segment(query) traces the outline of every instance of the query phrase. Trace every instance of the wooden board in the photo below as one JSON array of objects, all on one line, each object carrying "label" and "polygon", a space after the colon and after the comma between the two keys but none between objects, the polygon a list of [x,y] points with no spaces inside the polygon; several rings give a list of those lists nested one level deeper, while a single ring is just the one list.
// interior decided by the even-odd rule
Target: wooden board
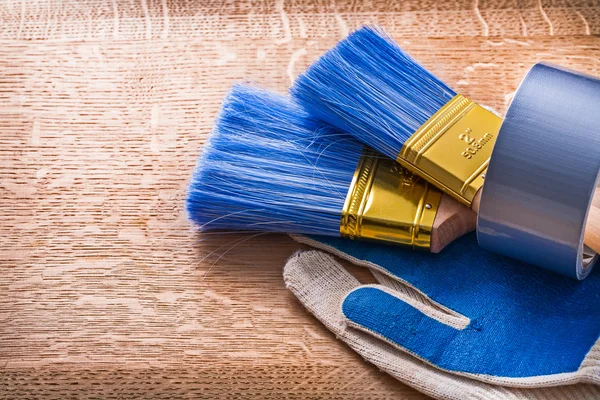
[{"label": "wooden board", "polygon": [[426,398],[362,361],[310,316],[284,287],[280,273],[287,258],[300,247],[284,235],[200,235],[187,223],[183,208],[186,185],[224,95],[233,83],[247,79],[282,92],[307,65],[352,29],[364,23],[381,23],[411,53],[460,92],[504,112],[519,82],[534,62],[544,59],[600,76],[600,3],[596,1],[486,1],[273,1],[205,2],[189,0],[11,1],[0,4],[0,398],[142,397],[263,398],[365,398],[422,399]]}]

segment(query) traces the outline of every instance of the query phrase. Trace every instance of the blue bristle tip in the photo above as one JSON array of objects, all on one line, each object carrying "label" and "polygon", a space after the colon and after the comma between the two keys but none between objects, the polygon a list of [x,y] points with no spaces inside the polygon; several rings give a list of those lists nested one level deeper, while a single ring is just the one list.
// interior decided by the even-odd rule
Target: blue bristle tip
[{"label": "blue bristle tip", "polygon": [[310,112],[327,123],[349,133],[362,142],[390,157],[396,158],[405,141],[437,111],[457,94],[414,60],[379,28],[367,26],[355,31],[316,61],[305,73],[298,77],[291,90],[291,95]]},{"label": "blue bristle tip", "polygon": [[347,134],[325,127],[287,97],[246,85],[236,85],[226,98],[209,139],[202,152],[188,189],[186,207],[188,215],[203,231],[216,230],[249,230],[339,236],[341,211],[355,169],[362,151],[362,145]]}]

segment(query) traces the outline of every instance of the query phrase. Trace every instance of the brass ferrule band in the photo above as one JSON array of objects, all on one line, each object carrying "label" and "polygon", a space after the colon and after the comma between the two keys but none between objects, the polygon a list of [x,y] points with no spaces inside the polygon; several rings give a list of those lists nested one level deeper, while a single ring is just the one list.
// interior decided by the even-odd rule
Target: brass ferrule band
[{"label": "brass ferrule band", "polygon": [[474,197],[483,184],[487,168],[502,120],[501,118],[461,95],[456,95],[413,134],[404,144],[396,160],[406,168],[425,179],[462,203],[470,207]]},{"label": "brass ferrule band", "polygon": [[413,248],[426,250],[430,248],[433,224],[441,198],[441,192],[422,179],[403,168],[394,161],[365,148],[356,169],[343,207],[340,228],[341,236],[352,239],[367,239],[409,246]]}]

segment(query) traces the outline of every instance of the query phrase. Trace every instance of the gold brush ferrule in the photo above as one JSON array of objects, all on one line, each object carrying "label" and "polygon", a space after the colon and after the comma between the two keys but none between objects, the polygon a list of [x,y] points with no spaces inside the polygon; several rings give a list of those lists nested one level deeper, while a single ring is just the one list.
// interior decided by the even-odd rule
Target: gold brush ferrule
[{"label": "gold brush ferrule", "polygon": [[485,174],[502,121],[501,118],[461,95],[457,95],[436,113],[407,140],[399,153],[397,161],[405,167],[425,179],[462,203],[470,207],[475,195],[484,183]]},{"label": "gold brush ferrule", "polygon": [[340,228],[341,236],[352,239],[367,239],[397,244],[425,250],[430,248],[433,224],[441,198],[441,192],[422,179],[403,168],[395,161],[382,156],[371,150],[365,148],[356,169],[343,207]]}]

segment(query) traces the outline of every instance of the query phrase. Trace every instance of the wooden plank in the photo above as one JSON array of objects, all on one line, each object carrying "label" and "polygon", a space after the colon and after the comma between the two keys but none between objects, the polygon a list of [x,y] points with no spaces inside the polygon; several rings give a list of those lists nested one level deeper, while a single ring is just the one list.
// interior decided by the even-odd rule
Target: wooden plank
[{"label": "wooden plank", "polygon": [[178,397],[187,394],[206,398],[365,397],[420,399],[425,397],[366,364],[311,317],[282,285],[282,264],[299,246],[283,235],[197,234],[186,221],[183,204],[187,182],[225,93],[233,83],[248,80],[284,92],[292,79],[350,28],[368,22],[381,21],[406,49],[460,92],[504,112],[520,80],[532,64],[543,59],[600,76],[600,39],[585,33],[600,33],[599,5],[590,1],[561,3],[522,2],[520,10],[510,1],[470,2],[405,2],[397,7],[390,2],[264,2],[209,3],[179,0],[163,2],[82,2],[54,1],[3,5],[0,14],[0,227],[3,245],[0,249],[0,397],[74,397],[88,392],[103,397]]}]

